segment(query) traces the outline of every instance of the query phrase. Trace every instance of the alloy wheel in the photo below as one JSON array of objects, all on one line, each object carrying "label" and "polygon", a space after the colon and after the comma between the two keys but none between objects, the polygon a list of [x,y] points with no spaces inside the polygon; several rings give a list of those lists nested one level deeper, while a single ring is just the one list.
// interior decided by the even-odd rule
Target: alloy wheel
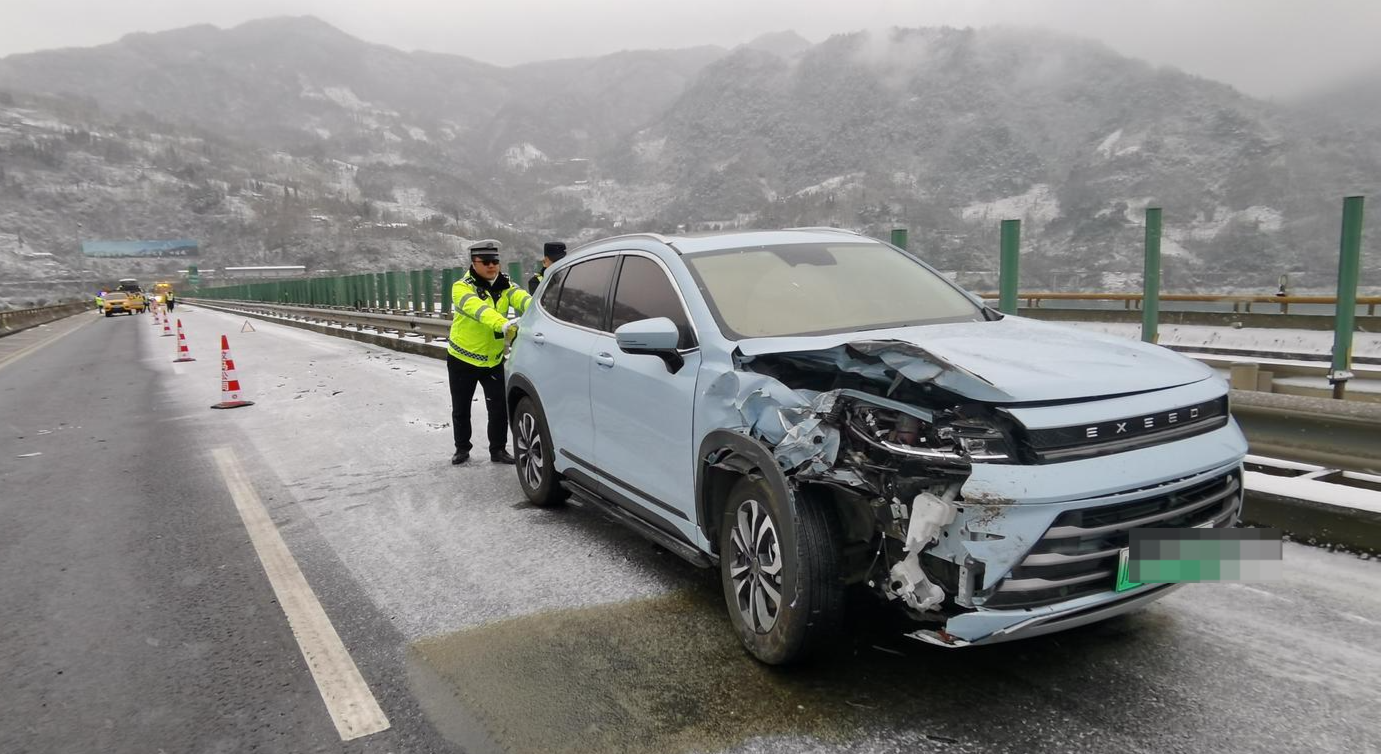
[{"label": "alloy wheel", "polygon": [[542,480],[542,469],[544,462],[544,450],[536,419],[531,413],[523,413],[519,418],[517,435],[515,439],[516,461],[523,480],[530,490],[539,490]]},{"label": "alloy wheel", "polygon": [[730,576],[740,613],[746,625],[759,634],[769,633],[775,625],[780,614],[782,597],[782,564],[777,529],[767,509],[754,498],[741,503],[736,513],[736,524],[730,535],[733,548]]}]

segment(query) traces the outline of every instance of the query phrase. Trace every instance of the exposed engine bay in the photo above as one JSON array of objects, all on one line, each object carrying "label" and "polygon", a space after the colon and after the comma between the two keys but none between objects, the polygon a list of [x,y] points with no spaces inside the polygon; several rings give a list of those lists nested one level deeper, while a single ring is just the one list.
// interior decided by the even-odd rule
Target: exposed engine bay
[{"label": "exposed engine bay", "polygon": [[749,434],[773,447],[777,462],[799,494],[832,495],[846,532],[845,552],[850,583],[863,583],[919,620],[942,620],[949,614],[973,607],[973,595],[981,580],[982,564],[968,557],[962,545],[942,546],[964,504],[959,494],[975,463],[1006,463],[1012,461],[1011,422],[987,406],[964,398],[935,381],[941,375],[981,383],[981,378],[928,358],[911,344],[868,341],[815,352],[774,354],[740,358],[734,386],[716,383],[709,393],[733,399]]}]

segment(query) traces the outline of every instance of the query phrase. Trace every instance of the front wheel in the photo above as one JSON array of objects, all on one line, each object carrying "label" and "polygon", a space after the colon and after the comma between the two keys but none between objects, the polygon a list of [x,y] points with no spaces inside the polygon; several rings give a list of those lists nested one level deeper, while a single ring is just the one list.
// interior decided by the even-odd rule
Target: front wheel
[{"label": "front wheel", "polygon": [[535,506],[546,507],[558,504],[568,497],[567,490],[561,486],[558,476],[554,469],[554,448],[544,415],[533,399],[524,396],[518,402],[513,413],[512,428],[514,439],[516,469],[521,487],[529,501]]},{"label": "front wheel", "polygon": [[837,635],[843,623],[845,590],[839,573],[838,526],[830,510],[815,501],[802,497],[794,501],[781,500],[761,477],[743,479],[730,490],[718,532],[721,581],[730,618],[745,648],[764,664],[783,665],[801,661],[822,649]]}]

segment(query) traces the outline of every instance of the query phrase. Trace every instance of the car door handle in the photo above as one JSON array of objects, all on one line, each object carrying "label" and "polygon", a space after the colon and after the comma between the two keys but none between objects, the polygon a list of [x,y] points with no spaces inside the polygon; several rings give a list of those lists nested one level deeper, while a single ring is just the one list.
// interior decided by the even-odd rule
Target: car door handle
[{"label": "car door handle", "polygon": [[613,357],[610,353],[604,352],[599,354],[595,357],[595,361],[599,366],[607,368],[612,368],[615,362]]},{"label": "car door handle", "polygon": [[546,340],[544,333],[538,332],[533,333],[531,338],[533,342],[537,345],[541,345],[545,344]]}]

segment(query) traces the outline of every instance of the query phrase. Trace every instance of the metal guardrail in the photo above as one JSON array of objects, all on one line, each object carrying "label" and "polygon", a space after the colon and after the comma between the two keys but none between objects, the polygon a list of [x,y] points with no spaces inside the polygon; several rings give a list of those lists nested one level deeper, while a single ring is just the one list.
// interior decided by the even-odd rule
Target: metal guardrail
[{"label": "metal guardrail", "polygon": [[64,318],[85,311],[93,311],[94,303],[90,301],[75,301],[69,303],[40,307],[34,307],[22,309],[0,310],[0,337],[38,325]]},{"label": "metal guardrail", "polygon": [[1238,390],[1231,391],[1231,410],[1248,439],[1254,454],[1373,474],[1381,473],[1381,404]]},{"label": "metal guardrail", "polygon": [[[1279,305],[1281,313],[1288,313],[1290,304],[1313,305],[1337,305],[1336,296],[1284,296],[1253,294],[1163,294],[1158,297],[1160,301],[1203,303],[1232,303],[1234,311],[1243,310],[1250,313],[1252,304],[1264,304]],[[1140,293],[1025,292],[1018,294],[1017,299],[1025,301],[1028,308],[1038,308],[1043,301],[1081,301],[1122,302],[1125,309],[1140,309],[1144,296]],[[1358,296],[1356,304],[1368,306],[1367,316],[1375,316],[1377,304],[1381,304],[1381,296]],[[979,295],[986,300],[999,300],[1000,294],[996,292],[986,292]]]},{"label": "metal guardrail", "polygon": [[244,301],[233,301],[194,299],[183,299],[187,303],[193,303],[210,308],[231,311],[259,313],[294,319],[340,325],[361,330],[366,328],[381,332],[413,333],[422,336],[425,343],[436,339],[444,340],[448,337],[451,323],[451,316],[438,314],[430,315],[423,312],[415,312],[398,314],[339,307],[311,307]]},{"label": "metal guardrail", "polygon": [[[1240,390],[1231,391],[1232,412],[1248,438],[1253,453],[1354,471],[1381,473],[1381,404],[1347,401]],[[361,310],[212,300],[184,299],[185,302],[230,312],[338,326],[355,330],[336,331],[347,338],[366,328],[381,332],[412,333],[422,336],[426,342],[448,338],[451,315],[420,313],[398,314]],[[390,338],[371,341],[387,347],[420,352],[416,341]],[[427,355],[445,354],[438,349],[426,348]],[[314,324],[313,329],[329,331]]]}]

